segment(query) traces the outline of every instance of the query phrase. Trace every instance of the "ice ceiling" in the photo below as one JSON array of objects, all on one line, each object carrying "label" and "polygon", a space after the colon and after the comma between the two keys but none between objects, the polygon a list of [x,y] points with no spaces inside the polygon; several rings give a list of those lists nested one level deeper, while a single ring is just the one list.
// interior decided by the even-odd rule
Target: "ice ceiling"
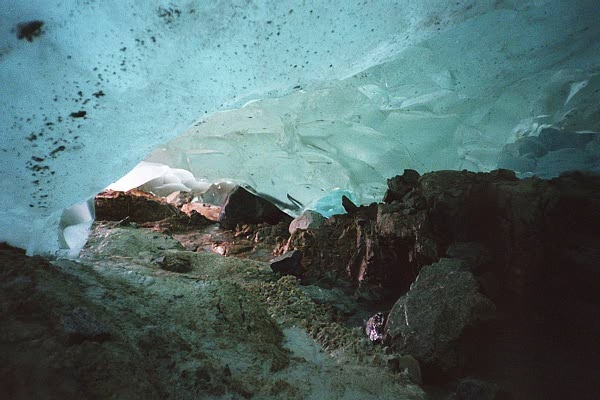
[{"label": "ice ceiling", "polygon": [[[467,1],[429,0],[375,1],[269,1],[29,0],[0,3],[0,181],[0,240],[27,249],[29,253],[61,254],[80,245],[74,235],[67,241],[61,231],[89,220],[93,213],[85,202],[144,160],[190,171],[199,183],[226,179],[249,184],[259,191],[284,200],[288,194],[308,205],[339,191],[353,194],[359,203],[380,199],[386,179],[410,167],[422,172],[439,169],[489,170],[496,167],[503,146],[522,137],[538,135],[541,128],[551,125],[572,133],[600,130],[600,9],[597,0]],[[35,20],[44,21],[39,37],[17,39],[17,24]],[[598,145],[587,150],[584,167],[598,170]],[[569,159],[557,158],[558,168],[569,169]],[[80,205],[63,215],[64,208]]]}]

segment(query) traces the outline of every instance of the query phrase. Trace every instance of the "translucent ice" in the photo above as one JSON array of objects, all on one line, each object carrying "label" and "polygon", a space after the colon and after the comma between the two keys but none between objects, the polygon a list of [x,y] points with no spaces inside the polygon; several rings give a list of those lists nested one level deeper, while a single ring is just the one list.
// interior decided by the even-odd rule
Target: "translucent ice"
[{"label": "translucent ice", "polygon": [[[600,29],[597,0],[565,0],[449,2],[445,0],[356,2],[230,1],[171,0],[82,2],[71,0],[0,2],[0,185],[0,240],[28,249],[29,253],[58,253],[65,228],[59,223],[64,209],[81,203],[124,175],[144,159],[191,172],[200,184],[223,181],[245,182],[259,191],[285,201],[289,195],[308,205],[338,188],[355,194],[357,203],[381,198],[386,179],[409,167],[423,172],[443,168],[494,169],[503,145],[540,132],[541,127],[554,126],[572,131],[599,131]],[[157,175],[151,186],[162,193],[194,183],[181,177]],[[19,40],[15,29],[20,22],[43,20],[40,35]],[[563,164],[549,161],[549,171]]]},{"label": "translucent ice", "polygon": [[333,215],[338,214],[343,214],[346,212],[342,205],[342,197],[345,196],[353,202],[357,202],[356,197],[352,192],[345,190],[338,189],[334,189],[324,196],[318,199],[312,204],[309,205],[309,208],[316,211],[322,215],[327,218]]}]

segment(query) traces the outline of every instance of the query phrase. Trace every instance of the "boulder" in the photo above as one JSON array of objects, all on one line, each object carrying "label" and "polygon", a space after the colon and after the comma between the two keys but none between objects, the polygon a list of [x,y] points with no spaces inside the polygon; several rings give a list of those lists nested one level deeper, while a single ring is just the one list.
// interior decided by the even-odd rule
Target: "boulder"
[{"label": "boulder", "polygon": [[401,356],[394,356],[390,357],[387,361],[387,365],[389,370],[394,373],[403,373],[408,376],[411,381],[416,384],[422,385],[421,369],[419,363],[413,356],[409,355],[405,355]]},{"label": "boulder", "polygon": [[399,353],[412,355],[424,366],[437,371],[446,372],[462,366],[462,361],[457,342],[468,327],[472,327],[483,321],[490,319],[494,315],[495,307],[491,301],[478,292],[478,284],[465,261],[450,259],[442,259],[437,263],[424,267],[408,292],[397,301],[390,312],[385,328],[385,333],[395,351]]},{"label": "boulder", "polygon": [[332,216],[317,229],[296,229],[283,250],[297,249],[303,252],[303,282],[309,284],[324,279],[343,280],[352,283],[356,287],[375,287],[392,301],[406,291],[416,277],[421,266],[429,264],[437,259],[437,246],[432,237],[427,210],[414,210],[407,213],[402,204],[374,204],[358,207],[352,213]]},{"label": "boulder", "polygon": [[180,208],[185,204],[191,203],[194,196],[192,192],[180,191],[176,191],[166,196],[165,201],[169,204],[171,204],[179,208]]},{"label": "boulder", "polygon": [[[311,283],[324,278],[343,279],[358,287],[365,284],[390,292],[389,299],[394,300],[407,291],[422,267],[438,260],[440,256],[463,259],[470,263],[486,294],[496,302],[507,299],[507,293],[522,294],[535,284],[547,264],[548,254],[561,246],[555,245],[571,239],[563,237],[567,225],[572,238],[584,235],[595,223],[581,225],[578,221],[585,220],[596,221],[596,183],[594,176],[566,174],[551,181],[532,178],[519,180],[512,171],[498,170],[487,173],[476,173],[465,171],[441,171],[425,174],[419,178],[416,186],[399,201],[358,207],[352,214],[333,215],[317,229],[295,230],[283,250],[299,249],[303,254],[302,283]],[[576,250],[583,240],[573,240],[573,254],[582,254]],[[592,252],[595,243],[587,247]],[[577,218],[568,217],[577,212]]]},{"label": "boulder", "polygon": [[96,221],[121,221],[125,223],[138,223],[146,227],[150,227],[158,231],[181,230],[206,226],[213,223],[195,210],[187,214],[173,204],[169,204],[166,200],[141,190],[134,189],[126,192],[106,190],[95,197],[94,202],[96,217]]},{"label": "boulder", "polygon": [[413,357],[409,355],[405,355],[398,358],[398,366],[400,371],[408,375],[412,382],[419,385],[422,385],[422,379],[420,365],[418,361]]},{"label": "boulder", "polygon": [[148,255],[152,258],[157,258],[163,255],[166,250],[184,250],[182,244],[171,236],[163,233],[153,231],[149,229],[135,228],[132,226],[122,226],[121,224],[113,222],[95,222],[92,226],[89,239],[82,251],[80,257],[84,258],[89,257],[95,258],[114,257],[126,257],[138,262],[143,262],[144,255]]},{"label": "boulder", "polygon": [[359,207],[355,204],[353,202],[350,198],[344,195],[343,195],[341,199],[342,201],[342,205],[344,209],[347,213],[352,214],[358,211]]},{"label": "boulder", "polygon": [[292,221],[289,226],[289,233],[292,234],[298,229],[302,229],[305,230],[309,229],[316,230],[325,223],[326,219],[319,213],[315,211],[311,210],[306,210]]},{"label": "boulder", "polygon": [[403,175],[399,175],[387,180],[388,189],[384,195],[383,202],[387,203],[391,203],[394,201],[399,201],[403,199],[403,197],[416,187],[420,176],[417,171],[410,169],[405,169]]},{"label": "boulder", "polygon": [[222,227],[226,229],[234,229],[239,223],[256,224],[264,222],[274,225],[283,221],[291,222],[292,218],[280,210],[274,205],[266,200],[251,193],[240,186],[236,186],[229,194],[226,199],[220,212],[218,220]]},{"label": "boulder", "polygon": [[270,266],[273,271],[278,273],[282,275],[292,275],[298,277],[302,276],[302,252],[298,250],[293,250],[275,258],[270,260]]},{"label": "boulder", "polygon": [[132,191],[125,192],[106,190],[95,197],[94,201],[96,220],[101,221],[119,221],[127,219],[128,222],[134,222],[138,223],[153,222],[175,217],[183,213],[178,208],[149,193],[133,189]]}]

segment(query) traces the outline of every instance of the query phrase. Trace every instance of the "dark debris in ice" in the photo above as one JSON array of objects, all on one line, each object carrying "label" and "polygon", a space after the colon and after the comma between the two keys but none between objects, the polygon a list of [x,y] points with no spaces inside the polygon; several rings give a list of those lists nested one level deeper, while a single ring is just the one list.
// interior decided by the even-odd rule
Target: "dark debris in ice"
[{"label": "dark debris in ice", "polygon": [[39,37],[43,33],[41,29],[44,24],[44,22],[40,20],[33,20],[31,21],[18,23],[16,28],[17,32],[17,36],[18,40],[25,39],[30,42],[32,42],[34,37]]}]

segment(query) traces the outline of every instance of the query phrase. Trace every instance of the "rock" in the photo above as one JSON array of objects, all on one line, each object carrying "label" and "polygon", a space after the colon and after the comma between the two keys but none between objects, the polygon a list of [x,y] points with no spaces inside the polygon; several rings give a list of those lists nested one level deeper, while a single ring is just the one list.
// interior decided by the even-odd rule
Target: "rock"
[{"label": "rock", "polygon": [[185,204],[187,204],[191,202],[194,196],[192,192],[176,191],[166,196],[165,201],[168,203],[180,208]]},{"label": "rock", "polygon": [[235,229],[236,225],[241,223],[254,224],[265,222],[274,225],[282,221],[291,222],[292,218],[280,210],[273,204],[251,193],[247,190],[237,185],[228,195],[220,212],[218,221],[224,229]]},{"label": "rock", "polygon": [[344,209],[348,214],[352,214],[357,211],[360,208],[354,204],[347,196],[343,195],[342,198],[342,205]]},{"label": "rock", "polygon": [[391,300],[395,300],[406,291],[415,278],[421,266],[429,264],[437,259],[437,245],[433,239],[428,220],[428,214],[425,209],[406,214],[402,205],[373,204],[359,207],[353,213],[332,216],[317,230],[296,230],[287,243],[284,249],[297,249],[303,251],[303,283],[309,284],[324,278],[349,282],[356,287],[377,287],[379,292],[389,294]]},{"label": "rock", "polygon": [[191,216],[192,214],[197,213],[203,216],[211,221],[218,221],[218,217],[222,207],[204,203],[192,202],[194,203],[186,203],[181,206],[181,210],[185,213]]},{"label": "rock", "polygon": [[298,277],[302,276],[302,252],[299,250],[293,250],[275,258],[270,260],[270,266],[273,271],[278,273],[282,275],[292,275]]},{"label": "rock", "polygon": [[[357,335],[339,321],[331,320],[326,307],[320,307],[299,290],[296,278],[289,275],[273,282],[273,274],[265,263],[193,252],[195,275],[186,277],[168,273],[157,273],[157,267],[149,263],[137,264],[137,260],[123,257],[49,261],[25,256],[25,252],[0,245],[0,397],[15,399],[106,399],[201,399],[205,398],[274,399],[339,398],[342,393],[362,393],[373,388],[391,399],[425,399],[423,392],[403,377],[394,377],[380,366],[358,361],[367,359],[369,347],[365,339],[357,343]],[[80,346],[68,345],[61,335],[60,314],[52,310],[72,310],[78,307],[87,308],[92,320],[110,321],[110,331],[114,339],[101,343],[84,340]],[[298,328],[295,335],[284,334],[278,321],[283,318],[296,325],[303,319],[306,327],[314,328],[315,335]],[[155,278],[151,286],[140,285],[133,275]],[[319,343],[330,347],[325,352]]]},{"label": "rock", "polygon": [[263,243],[271,245],[276,245],[289,239],[289,227],[284,221],[276,225],[262,224],[254,225],[255,229],[254,232],[254,236],[253,240],[257,243]]},{"label": "rock", "polygon": [[203,227],[212,224],[212,220],[211,220],[206,216],[194,210],[193,210],[188,214],[187,214],[189,218],[186,220],[185,218],[181,218],[182,225],[187,223],[190,227]]},{"label": "rock", "polygon": [[44,24],[44,21],[38,20],[32,20],[32,21],[17,23],[17,39],[25,39],[30,42],[32,42],[34,37],[39,37],[42,33],[41,29]]},{"label": "rock", "polygon": [[[576,285],[578,295],[600,303],[600,175],[587,172],[578,172],[572,171],[550,181],[551,189],[545,198],[544,221],[547,227],[543,253],[548,261],[543,265],[544,269],[539,270],[546,277]],[[547,274],[549,266],[552,274]]]},{"label": "rock", "polygon": [[96,220],[101,221],[119,221],[127,219],[128,222],[132,222],[141,223],[159,221],[176,216],[181,213],[175,206],[168,204],[152,194],[146,193],[135,189],[127,192],[123,192],[106,190],[95,197],[94,202],[96,216]]},{"label": "rock", "polygon": [[177,251],[167,251],[164,256],[158,259],[157,261],[161,268],[167,271],[181,273],[190,272],[193,268],[193,261],[190,255],[185,252]]},{"label": "rock", "polygon": [[375,285],[365,284],[359,284],[354,292],[353,297],[356,298],[359,303],[369,303],[373,304],[380,303],[392,297],[384,290],[382,288]]},{"label": "rock", "polygon": [[384,314],[380,312],[378,312],[367,320],[365,330],[368,337],[370,341],[374,343],[378,343],[384,340],[385,334],[384,329],[386,318]]},{"label": "rock", "polygon": [[65,337],[68,343],[72,345],[79,344],[86,340],[100,342],[110,339],[111,335],[107,326],[98,320],[91,314],[87,308],[83,307],[78,307],[60,316],[59,321],[58,328]]},{"label": "rock", "polygon": [[406,355],[399,357],[398,362],[399,370],[407,374],[413,383],[420,385],[422,385],[422,379],[420,365],[418,361],[413,356],[409,355]]},{"label": "rock", "polygon": [[94,202],[96,217],[96,221],[121,221],[125,223],[138,223],[161,231],[172,230],[184,230],[190,228],[207,226],[213,222],[193,210],[188,215],[172,204],[153,194],[134,189],[126,192],[106,190],[95,197]]},{"label": "rock", "polygon": [[385,328],[385,334],[389,337],[392,347],[401,354],[410,354],[426,366],[445,372],[461,366],[463,361],[457,347],[457,341],[467,328],[489,319],[494,315],[495,308],[493,303],[478,292],[478,284],[465,262],[452,259],[442,259],[437,263],[424,267],[408,292],[397,301],[390,312]]},{"label": "rock", "polygon": [[388,368],[391,372],[398,373],[405,373],[414,384],[422,385],[421,369],[419,363],[413,356],[409,355],[404,355],[402,356],[394,356],[388,359]]},{"label": "rock", "polygon": [[217,206],[222,206],[225,202],[228,196],[238,185],[228,182],[220,182],[218,183],[214,183],[209,186],[206,191],[202,193],[199,197],[202,202]]},{"label": "rock", "polygon": [[315,211],[311,210],[306,210],[292,221],[289,226],[289,233],[292,234],[298,229],[302,229],[305,230],[309,229],[316,230],[325,223],[326,219],[319,213]]},{"label": "rock", "polygon": [[[476,173],[465,171],[439,171],[421,176],[416,187],[399,201],[359,208],[354,214],[334,215],[316,230],[296,230],[284,249],[297,249],[303,252],[303,283],[315,282],[323,277],[347,281],[358,287],[367,284],[390,292],[389,299],[394,300],[407,291],[422,267],[437,261],[441,255],[468,260],[486,292],[494,301],[503,301],[509,298],[508,294],[525,293],[543,273],[548,253],[565,246],[556,246],[565,240],[563,226],[569,226],[569,231],[584,234],[585,228],[598,225],[573,223],[569,221],[596,220],[594,204],[595,178],[590,176],[573,177],[568,175],[549,181],[533,178],[519,180],[512,171],[498,170],[488,173]],[[577,218],[553,218],[554,213],[565,217],[570,207],[571,214],[577,210]],[[572,254],[583,254],[577,250],[582,240],[573,241]],[[580,199],[572,199],[572,191],[581,192]],[[592,243],[584,249],[587,255],[596,244]],[[596,270],[588,262],[585,269]]]},{"label": "rock", "polygon": [[[371,263],[371,277],[379,277],[373,283],[396,289],[398,295],[406,292],[422,267],[437,260],[439,251],[436,236],[433,231],[429,213],[424,207],[422,209],[404,208],[404,202],[391,205],[379,204],[377,208],[375,231],[377,235],[378,251],[378,260]],[[407,195],[405,200],[413,196]]]},{"label": "rock", "polygon": [[417,186],[418,181],[420,177],[419,173],[417,171],[410,169],[405,169],[403,175],[399,175],[387,180],[388,189],[384,195],[383,202],[387,203],[391,203],[394,201],[398,201],[402,200],[404,196]]}]

